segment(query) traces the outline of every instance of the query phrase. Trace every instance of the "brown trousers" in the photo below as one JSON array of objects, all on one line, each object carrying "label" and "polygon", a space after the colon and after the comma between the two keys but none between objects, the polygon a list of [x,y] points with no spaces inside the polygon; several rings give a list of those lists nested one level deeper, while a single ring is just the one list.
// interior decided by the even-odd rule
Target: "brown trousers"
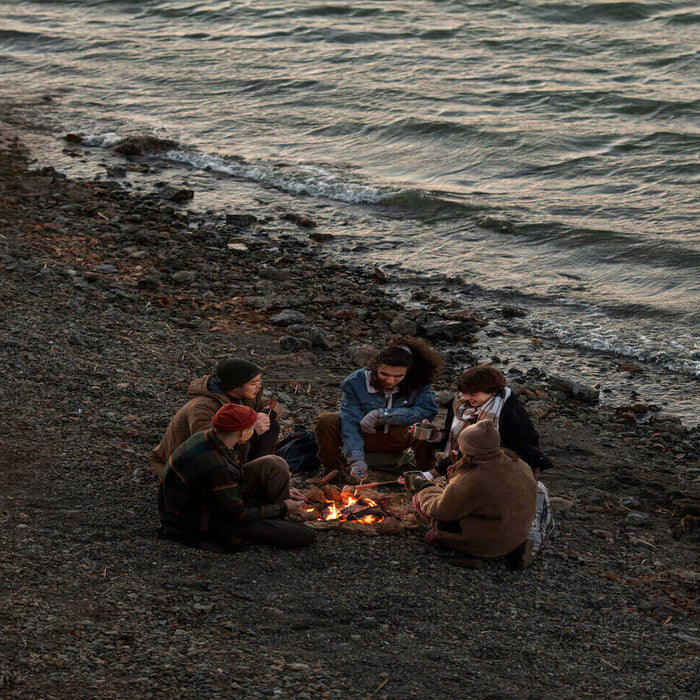
[{"label": "brown trousers", "polygon": [[[290,475],[288,465],[281,457],[270,455],[249,461],[242,468],[242,477],[243,499],[246,505],[262,505],[280,502],[289,498]],[[315,533],[303,525],[280,519],[264,519],[238,525],[233,532],[234,536],[248,543],[288,548],[302,547],[312,544],[316,538]]]},{"label": "brown trousers", "polygon": [[[435,464],[435,446],[425,441],[415,440],[408,430],[408,426],[397,426],[389,426],[388,432],[384,433],[384,426],[379,426],[375,434],[363,433],[364,449],[366,453],[399,453],[409,447],[413,448],[415,454],[417,466],[423,470],[431,469]],[[318,455],[325,474],[338,466],[342,457],[341,419],[339,414],[335,412],[324,412],[316,419],[315,428],[315,435],[319,450]]]}]

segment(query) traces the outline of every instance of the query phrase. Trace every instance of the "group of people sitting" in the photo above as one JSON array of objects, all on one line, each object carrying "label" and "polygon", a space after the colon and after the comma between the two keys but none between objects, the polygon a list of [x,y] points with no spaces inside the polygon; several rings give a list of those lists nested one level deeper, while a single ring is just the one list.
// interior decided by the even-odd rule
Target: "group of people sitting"
[{"label": "group of people sitting", "polygon": [[[403,456],[410,447],[421,475],[413,480],[415,512],[430,525],[425,539],[438,556],[456,565],[477,568],[485,558],[506,557],[511,568],[523,568],[532,562],[533,554],[541,545],[542,521],[547,518],[546,488],[539,481],[540,472],[553,466],[539,449],[539,437],[528,415],[508,386],[502,373],[489,364],[470,368],[457,379],[457,391],[447,410],[443,428],[424,440],[416,426],[433,421],[440,412],[431,386],[442,365],[442,357],[420,338],[397,338],[373,357],[366,368],[356,370],[341,383],[341,398],[338,412],[324,412],[316,419],[315,434],[324,475],[337,471],[341,480],[359,483],[368,478],[369,470],[403,463]],[[175,414],[158,446],[151,452],[151,464],[160,478],[158,501],[162,536],[190,544],[232,551],[249,543],[298,548],[313,543],[315,531],[286,517],[303,510],[304,494],[290,486],[289,468],[284,459],[275,455],[283,407],[263,397],[261,368],[246,359],[230,358],[219,363],[214,374],[193,381],[188,390],[191,399]],[[440,476],[447,476],[447,486],[436,485]]]}]

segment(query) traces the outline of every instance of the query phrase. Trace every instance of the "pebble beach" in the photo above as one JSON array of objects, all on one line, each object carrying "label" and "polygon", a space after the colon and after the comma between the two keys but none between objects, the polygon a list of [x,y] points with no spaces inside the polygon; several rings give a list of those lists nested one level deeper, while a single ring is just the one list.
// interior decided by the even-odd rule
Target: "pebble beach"
[{"label": "pebble beach", "polygon": [[[329,234],[302,206],[283,209],[262,204],[200,212],[191,191],[165,183],[156,194],[128,191],[118,178],[70,179],[33,157],[28,133],[0,122],[0,326],[3,428],[0,581],[0,694],[8,698],[500,698],[697,698],[700,481],[700,429],[644,403],[600,406],[595,389],[578,384],[575,367],[565,377],[509,363],[506,377],[531,414],[555,468],[545,474],[560,533],[529,570],[511,573],[498,559],[473,572],[437,561],[424,546],[421,530],[383,537],[322,530],[314,547],[296,553],[255,547],[231,556],[196,550],[157,539],[156,480],[148,466],[148,454],[185,398],[186,386],[226,355],[244,355],[264,367],[265,390],[286,405],[285,433],[338,405],[340,380],[392,335],[408,331],[425,336],[438,350],[464,338],[461,351],[445,350],[446,368],[434,389],[447,396],[458,373],[480,355],[473,336],[492,322],[476,309],[453,308],[424,297],[422,309],[403,306],[387,290],[391,274],[373,265],[348,267],[324,251]],[[141,168],[137,150],[123,155],[125,168]]]}]

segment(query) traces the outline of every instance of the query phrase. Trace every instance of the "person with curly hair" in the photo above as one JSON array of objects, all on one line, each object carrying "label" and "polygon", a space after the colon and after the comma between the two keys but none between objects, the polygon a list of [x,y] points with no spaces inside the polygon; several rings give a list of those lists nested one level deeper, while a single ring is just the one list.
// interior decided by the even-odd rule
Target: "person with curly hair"
[{"label": "person with curly hair", "polygon": [[344,379],[341,385],[342,395],[338,412],[324,412],[316,419],[315,434],[319,449],[319,458],[326,474],[341,465],[341,451],[350,466],[350,474],[359,481],[367,478],[368,469],[365,453],[399,453],[410,446],[414,448],[418,467],[429,470],[435,463],[434,446],[424,441],[416,441],[409,429],[410,425],[435,418],[439,410],[430,384],[442,367],[443,358],[422,339],[406,337],[392,339],[389,345],[376,354],[365,368],[357,370]]}]

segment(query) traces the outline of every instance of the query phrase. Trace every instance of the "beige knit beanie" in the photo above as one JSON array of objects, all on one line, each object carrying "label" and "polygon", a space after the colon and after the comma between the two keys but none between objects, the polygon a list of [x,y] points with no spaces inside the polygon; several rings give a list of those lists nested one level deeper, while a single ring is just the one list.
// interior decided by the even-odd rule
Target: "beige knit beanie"
[{"label": "beige knit beanie", "polygon": [[487,454],[496,450],[500,447],[500,436],[492,421],[485,419],[478,422],[463,429],[458,436],[458,442],[459,448],[462,454],[471,456]]}]

